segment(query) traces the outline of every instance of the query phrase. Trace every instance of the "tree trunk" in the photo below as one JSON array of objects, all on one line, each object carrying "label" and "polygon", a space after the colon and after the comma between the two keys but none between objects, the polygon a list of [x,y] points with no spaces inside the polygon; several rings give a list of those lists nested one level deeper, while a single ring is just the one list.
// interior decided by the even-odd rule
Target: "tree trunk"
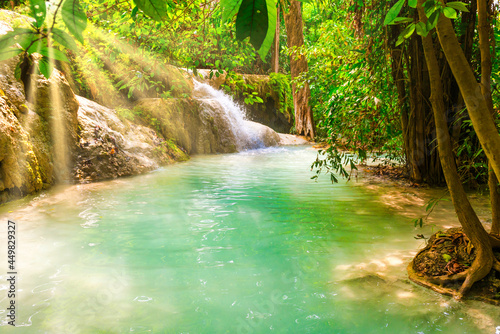
[{"label": "tree trunk", "polygon": [[313,139],[315,135],[315,130],[312,111],[309,105],[310,93],[309,85],[306,81],[301,88],[294,81],[304,73],[307,73],[308,69],[307,58],[297,50],[304,46],[303,27],[301,8],[301,2],[294,0],[290,0],[289,12],[284,16],[287,35],[287,44],[289,49],[292,50],[290,57],[290,61],[291,77],[293,81],[292,86],[293,97],[295,113],[295,126],[297,134],[308,136]]},{"label": "tree trunk", "polygon": [[469,64],[466,59],[455,34],[451,21],[443,15],[440,15],[437,27],[439,40],[451,69],[457,82],[463,97],[474,128],[485,153],[497,177],[500,177],[500,136],[494,122],[486,101],[482,94],[480,85],[477,83],[473,72]]},{"label": "tree trunk", "polygon": [[[467,272],[465,280],[460,289],[457,297],[460,298],[469,290],[473,283],[483,278],[490,272],[494,262],[494,258],[489,237],[470,204],[458,174],[451,142],[443,97],[443,85],[441,79],[439,65],[435,53],[433,41],[430,32],[426,37],[422,37],[423,47],[428,70],[431,88],[431,102],[435,120],[439,155],[444,174],[458,218],[462,226],[464,232],[471,241],[476,249],[476,258]],[[422,6],[423,0],[418,0],[418,8],[420,19],[425,23],[427,19]]]},{"label": "tree trunk", "polygon": [[[433,115],[429,99],[431,92],[429,84],[428,72],[425,64],[421,40],[418,36],[412,36],[406,47],[402,46],[396,47],[395,43],[401,31],[400,25],[392,25],[388,27],[389,33],[388,47],[391,53],[391,65],[393,81],[398,93],[398,98],[401,115],[401,123],[406,161],[410,179],[418,183],[425,182],[431,184],[442,184],[443,176],[438,156]],[[446,108],[450,109],[455,102],[453,98],[448,101]],[[451,75],[451,71],[444,71],[444,81]],[[454,97],[453,90],[449,89],[445,94]]]},{"label": "tree trunk", "polygon": [[274,45],[272,57],[272,67],[271,71],[274,73],[278,73],[279,71],[279,52],[280,52],[279,48],[280,28],[280,6],[281,5],[277,4],[277,13],[276,28],[275,32]]},{"label": "tree trunk", "polygon": [[[478,1],[478,23],[479,45],[481,56],[481,89],[490,113],[494,116],[494,111],[491,90],[491,76],[492,66],[490,46],[490,26],[488,22],[488,17],[487,0]],[[498,234],[500,233],[500,196],[498,184],[498,180],[492,168],[491,164],[489,164],[488,179],[488,184],[490,192],[490,197],[492,212],[492,224],[491,233]]]}]

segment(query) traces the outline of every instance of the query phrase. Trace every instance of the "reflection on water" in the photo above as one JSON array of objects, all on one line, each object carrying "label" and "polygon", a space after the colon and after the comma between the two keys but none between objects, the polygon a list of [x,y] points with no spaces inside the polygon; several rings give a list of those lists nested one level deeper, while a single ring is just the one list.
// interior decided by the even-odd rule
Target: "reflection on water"
[{"label": "reflection on water", "polygon": [[[450,206],[445,203],[437,210],[434,226],[415,231],[409,219],[422,213],[422,205],[430,194],[416,190],[411,194],[399,192],[393,187],[364,186],[354,183],[331,185],[327,178],[315,182],[311,181],[310,163],[315,159],[315,151],[303,148],[275,148],[236,154],[198,157],[187,163],[171,166],[146,175],[92,184],[61,187],[33,198],[11,203],[0,208],[0,220],[14,219],[18,222],[19,256],[18,308],[16,329],[6,325],[5,309],[8,302],[5,271],[6,260],[0,266],[0,332],[41,333],[151,332],[181,333],[494,333],[500,322],[497,308],[472,301],[461,303],[414,285],[407,281],[405,267],[423,241],[412,238],[417,233],[431,234],[431,230],[450,223],[442,212],[449,214]],[[0,258],[6,259],[5,247],[1,247]],[[4,246],[6,233],[2,230],[0,241]]]}]

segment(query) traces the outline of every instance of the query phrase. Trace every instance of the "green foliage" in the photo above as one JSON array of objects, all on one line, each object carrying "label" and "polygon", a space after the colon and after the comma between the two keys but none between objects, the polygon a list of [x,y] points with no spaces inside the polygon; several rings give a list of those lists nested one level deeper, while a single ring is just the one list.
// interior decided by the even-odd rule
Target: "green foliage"
[{"label": "green foliage", "polygon": [[241,40],[250,37],[250,41],[256,49],[260,48],[265,38],[268,28],[268,18],[267,5],[265,0],[242,0],[236,19],[236,37]]},{"label": "green foliage", "polygon": [[[323,173],[330,175],[330,179],[332,183],[338,183],[338,175],[349,180],[351,177],[353,171],[357,170],[356,164],[360,162],[359,156],[346,152],[340,152],[335,146],[330,146],[327,150],[318,150],[318,155],[311,167],[317,173],[311,179],[317,180],[320,174]],[[344,166],[350,166],[350,171],[346,170]]]},{"label": "green foliage", "polygon": [[391,24],[395,21],[401,11],[402,8],[405,2],[405,0],[398,0],[394,5],[389,11],[386,16],[384,20],[384,25]]},{"label": "green foliage", "polygon": [[[0,39],[0,60],[7,59],[22,54],[18,67],[29,56],[34,53],[40,53],[43,57],[38,63],[38,71],[48,78],[52,72],[55,61],[68,61],[66,55],[56,45],[75,50],[76,45],[71,37],[64,31],[55,27],[59,17],[47,18],[46,2],[42,0],[30,0],[29,14],[34,20],[30,28],[16,28],[12,31],[4,35]],[[87,18],[85,13],[81,7],[78,0],[64,0],[66,1],[57,3],[55,13],[60,13],[61,18],[69,32],[83,44],[83,38],[82,33],[86,26]],[[18,69],[16,73],[20,73]]]},{"label": "green foliage", "polygon": [[260,56],[264,60],[273,42],[276,23],[276,4],[275,0],[223,0],[221,3],[223,7],[222,22],[224,23],[236,15],[236,37],[242,41],[249,37],[252,45],[257,49]]},{"label": "green foliage", "polygon": [[329,8],[324,10],[308,5],[304,5],[307,29],[305,54],[309,60],[309,73],[302,80],[309,82],[311,93],[311,104],[314,108],[319,134],[338,150],[358,152],[364,157],[370,152],[384,151],[397,160],[402,159],[400,122],[396,91],[387,72],[391,66],[385,50],[385,34],[379,28],[385,16],[383,5],[373,9],[363,22],[365,33],[361,36],[344,24],[345,17],[351,14],[348,7]]},{"label": "green foliage", "polygon": [[291,79],[289,75],[278,73],[271,73],[269,76],[269,84],[272,91],[277,93],[277,99],[278,103],[277,108],[280,113],[287,115],[293,115],[294,107],[293,103],[293,99],[291,87]]},{"label": "green foliage", "polygon": [[87,17],[85,12],[84,12],[79,0],[65,0],[62,5],[61,11],[62,17],[65,24],[70,33],[81,43],[83,43],[83,32],[87,25]]},{"label": "green foliage", "polygon": [[34,27],[39,28],[43,25],[46,15],[46,9],[45,0],[31,0],[30,3],[31,15],[35,20]]},{"label": "green foliage", "polygon": [[[256,51],[249,42],[236,40],[232,31],[234,27],[234,22],[222,22],[222,9],[218,3],[211,0],[200,0],[178,1],[175,8],[168,6],[165,21],[157,22],[152,20],[141,11],[130,10],[128,4],[124,4],[117,0],[85,0],[88,11],[94,24],[115,34],[121,41],[141,47],[162,56],[169,63],[177,66],[195,69],[200,68],[213,68],[221,71],[264,72],[267,68],[258,57]],[[102,6],[112,6],[108,11],[102,11]]]},{"label": "green foliage", "polygon": [[225,84],[222,85],[222,88],[229,94],[238,95],[243,97],[244,103],[248,105],[252,105],[255,103],[262,103],[264,102],[260,96],[256,86],[248,82],[244,79],[242,75],[232,72],[226,74]]},{"label": "green foliage", "polygon": [[[444,4],[437,0],[428,0],[423,3],[423,7],[428,21],[424,24],[423,22],[413,22],[413,18],[409,17],[398,17],[406,1],[404,0],[400,0],[392,6],[385,17],[384,21],[384,25],[395,24],[401,24],[410,23],[400,34],[396,43],[396,46],[400,45],[403,41],[407,39],[415,32],[419,35],[425,37],[436,25],[441,14],[451,19],[456,19],[458,16],[457,11],[468,12],[468,10],[465,3],[459,2],[451,2]],[[417,8],[417,0],[408,0],[408,6],[411,8]]]},{"label": "green foliage", "polygon": [[157,21],[161,21],[165,18],[167,11],[166,1],[162,0],[134,0],[134,1],[138,8],[142,10],[146,15]]}]

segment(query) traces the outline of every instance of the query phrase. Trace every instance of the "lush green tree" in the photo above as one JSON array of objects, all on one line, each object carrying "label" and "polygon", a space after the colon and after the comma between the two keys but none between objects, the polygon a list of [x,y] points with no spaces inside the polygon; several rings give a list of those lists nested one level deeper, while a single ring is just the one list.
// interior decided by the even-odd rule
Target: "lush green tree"
[{"label": "lush green tree", "polygon": [[[410,22],[399,38],[400,43],[414,32],[421,36],[422,40],[432,93],[431,100],[436,128],[440,161],[456,212],[464,232],[471,241],[476,250],[476,257],[470,268],[459,273],[442,277],[427,278],[428,280],[442,284],[462,280],[462,285],[455,297],[460,298],[467,293],[474,283],[483,278],[493,269],[500,270],[500,264],[493,254],[492,247],[500,247],[499,240],[496,235],[488,235],[469,202],[458,173],[450,135],[448,129],[441,74],[435,50],[436,48],[431,33],[436,29],[440,44],[459,87],[475,130],[488,159],[496,175],[500,175],[497,171],[496,161],[500,160],[500,137],[492,113],[492,104],[488,87],[480,88],[470,64],[465,57],[464,51],[460,46],[454,29],[451,20],[457,18],[457,10],[468,11],[467,7],[461,2],[446,2],[430,0],[408,1],[408,6],[418,9],[419,18],[418,22],[407,21],[403,18],[397,18],[405,0],[400,0],[391,8],[386,18],[386,23],[398,22]],[[478,29],[481,35],[484,28],[489,35],[488,25],[483,21],[486,14],[486,4],[478,4],[478,11],[481,24]],[[483,49],[482,58],[487,63],[490,56],[489,39],[483,35],[480,40],[480,49]],[[483,64],[483,70],[482,74],[489,77],[489,71],[488,64]],[[483,82],[488,82],[489,78],[483,78]]]}]

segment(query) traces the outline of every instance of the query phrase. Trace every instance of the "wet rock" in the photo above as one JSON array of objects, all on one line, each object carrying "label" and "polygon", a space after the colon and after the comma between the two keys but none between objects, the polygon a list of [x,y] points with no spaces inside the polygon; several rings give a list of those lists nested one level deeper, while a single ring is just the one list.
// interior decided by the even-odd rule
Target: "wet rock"
[{"label": "wet rock", "polygon": [[285,146],[294,145],[305,145],[310,144],[310,142],[302,136],[300,136],[288,134],[278,133],[280,139],[279,141],[279,145]]},{"label": "wet rock", "polygon": [[280,136],[274,130],[267,126],[262,124],[250,121],[245,121],[246,126],[252,130],[262,141],[264,145],[268,147],[273,146],[277,146],[280,142]]},{"label": "wet rock", "polygon": [[138,174],[157,168],[161,165],[187,159],[187,155],[183,152],[172,142],[158,136],[154,130],[146,126],[140,125],[119,117],[116,111],[102,106],[82,97],[77,97],[81,107],[78,112],[78,122],[80,130],[78,146],[75,153],[75,163],[74,172],[75,178],[81,182],[87,182]]},{"label": "wet rock", "polygon": [[12,110],[17,117],[19,117],[21,112],[23,114],[27,113],[28,108],[26,105],[26,99],[24,93],[24,87],[23,83],[17,80],[13,75],[12,69],[14,69],[20,58],[16,57],[0,63],[0,85],[2,88],[0,91],[0,96],[3,96],[7,97],[6,101],[11,104]]},{"label": "wet rock", "polygon": [[234,137],[228,129],[227,122],[221,114],[216,112],[210,112],[218,109],[217,105],[209,101],[202,101],[191,99],[141,99],[135,106],[134,111],[146,122],[147,122],[161,134],[164,138],[173,140],[189,154],[196,153],[202,154],[211,153],[226,153],[236,151]]},{"label": "wet rock", "polygon": [[[70,150],[76,143],[78,102],[63,75],[55,69],[49,80],[40,75],[23,76],[24,82],[15,78],[14,72],[21,57],[16,57],[0,62],[0,203],[48,188],[54,183],[55,177],[54,171],[60,167],[54,160],[56,153],[53,147],[58,144]],[[53,132],[55,115],[59,115],[60,131],[67,133],[66,141],[62,144],[60,137],[55,137]],[[36,67],[39,56],[33,55],[30,60]],[[25,82],[28,87],[32,94],[26,92]],[[3,26],[1,30],[5,33],[8,29]]]},{"label": "wet rock", "polygon": [[44,139],[44,131],[36,132],[37,127],[41,124],[40,118],[33,112],[25,108],[21,114],[18,107],[22,101],[20,96],[23,96],[22,83],[16,80],[14,74],[15,63],[13,60],[0,63],[0,91],[5,93],[0,95],[0,203],[34,192],[41,190],[46,183],[51,183],[51,170],[48,161],[49,157],[46,153],[49,149],[47,143]]}]

